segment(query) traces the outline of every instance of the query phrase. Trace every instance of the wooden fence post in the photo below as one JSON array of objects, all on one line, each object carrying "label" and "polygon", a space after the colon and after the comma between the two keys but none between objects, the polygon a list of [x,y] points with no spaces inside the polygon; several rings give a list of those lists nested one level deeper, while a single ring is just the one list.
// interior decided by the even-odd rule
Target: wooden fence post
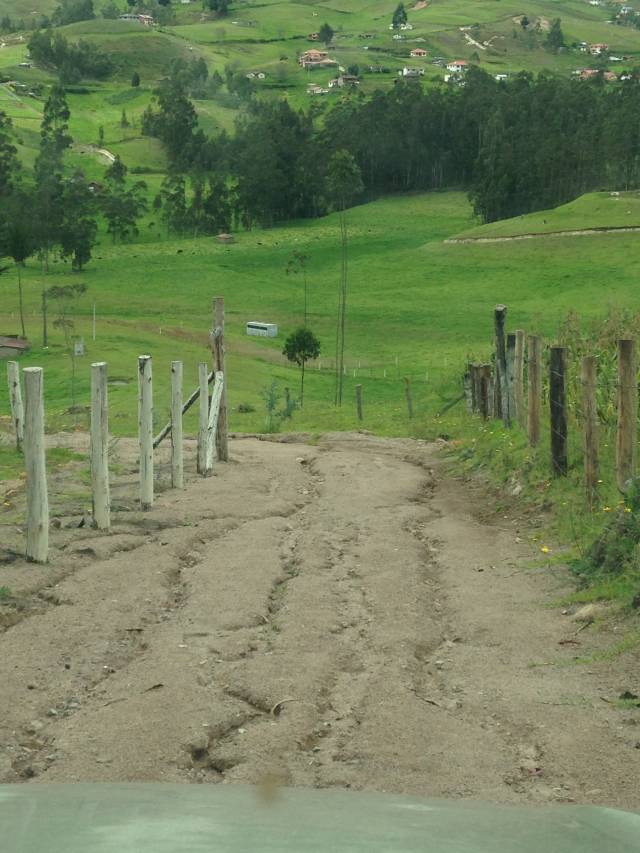
[{"label": "wooden fence post", "polygon": [[24,412],[21,389],[19,364],[15,361],[9,361],[7,364],[7,375],[12,421],[14,428],[17,451],[21,451],[24,437]]},{"label": "wooden fence post", "polygon": [[514,408],[512,414],[521,428],[526,427],[524,400],[524,363],[525,331],[516,329],[515,334],[514,373],[513,380],[513,392]]},{"label": "wooden fence post", "polygon": [[505,305],[497,305],[494,310],[495,328],[496,362],[496,407],[495,416],[502,418],[505,427],[510,427],[509,412],[509,404],[505,334],[504,330],[507,310]]},{"label": "wooden fence post", "polygon": [[143,355],[138,357],[139,424],[140,470],[140,498],[142,510],[146,510],[152,507],[154,499],[154,469],[153,446],[153,402],[152,379],[152,360],[150,355]]},{"label": "wooden fence post", "polygon": [[104,361],[91,364],[91,415],[90,438],[90,456],[92,491],[93,517],[94,526],[100,529],[110,530],[110,497],[108,459],[108,443],[109,437],[108,424],[107,365]]},{"label": "wooden fence post", "polygon": [[404,377],[406,402],[407,402],[408,415],[410,419],[413,417],[413,409],[411,387],[410,377]]},{"label": "wooden fence post", "polygon": [[470,379],[471,383],[471,410],[475,415],[479,410],[478,376],[477,365],[478,364],[472,363],[469,366]]},{"label": "wooden fence post", "polygon": [[225,323],[224,297],[215,297],[214,302],[214,320],[213,337],[214,371],[223,373],[225,379],[222,390],[222,395],[218,420],[216,440],[218,460],[226,462],[229,458],[228,443],[227,396],[226,392],[227,378],[225,367],[224,331]]},{"label": "wooden fence post", "polygon": [[199,425],[197,443],[197,469],[198,473],[204,476],[206,473],[206,454],[207,432],[209,409],[208,380],[208,365],[202,361],[199,365]]},{"label": "wooden fence post", "polygon": [[510,420],[513,418],[515,410],[515,397],[514,393],[515,377],[515,359],[516,337],[515,333],[511,333],[507,334],[506,351],[507,387],[508,391],[508,407]]},{"label": "wooden fence post", "polygon": [[552,346],[550,353],[550,415],[551,437],[551,457],[552,471],[555,476],[566,476],[568,467],[567,448],[566,378],[566,348],[559,346]]},{"label": "wooden fence post", "polygon": [[355,388],[356,393],[356,397],[357,415],[359,421],[363,420],[362,390],[362,384],[357,384]]},{"label": "wooden fence post", "polygon": [[172,361],[171,366],[171,472],[173,488],[184,489],[183,458],[183,422],[182,417],[183,401],[183,363],[179,361]]},{"label": "wooden fence post", "polygon": [[596,358],[592,356],[582,358],[581,372],[584,425],[584,466],[586,497],[591,507],[596,496],[599,473],[598,446],[598,426],[596,392]]},{"label": "wooden fence post", "polygon": [[207,431],[204,474],[208,476],[213,469],[214,451],[216,444],[216,438],[218,434],[218,427],[221,403],[224,390],[224,375],[218,371],[215,375],[215,379],[209,411],[207,426]]},{"label": "wooden fence post", "polygon": [[636,466],[637,426],[637,407],[638,403],[636,353],[635,340],[618,340],[618,378],[617,411],[616,472],[618,488],[624,493],[627,489],[629,480],[634,479]]},{"label": "wooden fence post", "polygon": [[540,418],[542,383],[542,366],[541,337],[531,334],[528,338],[528,431],[529,445],[533,447],[538,446],[540,439]]},{"label": "wooden fence post", "polygon": [[43,370],[38,367],[24,368],[25,398],[24,453],[25,457],[27,504],[26,559],[33,562],[46,563],[48,555],[49,515],[46,471],[44,433]]},{"label": "wooden fence post", "polygon": [[492,418],[496,417],[496,412],[498,411],[497,406],[499,406],[499,399],[495,373],[490,365],[488,380],[488,417]]},{"label": "wooden fence post", "polygon": [[479,405],[479,411],[484,421],[488,419],[490,411],[489,405],[491,389],[491,366],[488,364],[480,364],[478,368],[480,382]]},{"label": "wooden fence post", "polygon": [[468,364],[463,379],[463,386],[467,412],[469,413],[473,413],[473,400],[472,381],[471,372],[472,368],[471,364]]}]

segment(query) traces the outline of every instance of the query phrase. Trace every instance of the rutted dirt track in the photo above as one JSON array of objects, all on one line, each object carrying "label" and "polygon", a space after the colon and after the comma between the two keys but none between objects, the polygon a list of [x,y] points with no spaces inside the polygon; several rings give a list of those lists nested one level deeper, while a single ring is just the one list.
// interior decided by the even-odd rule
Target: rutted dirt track
[{"label": "rutted dirt track", "polygon": [[559,595],[563,578],[525,568],[532,553],[509,520],[498,526],[477,521],[473,513],[485,499],[479,491],[442,475],[439,452],[427,443],[343,435],[323,437],[317,445],[266,442],[251,438],[232,442],[233,461],[208,480],[192,479],[184,493],[164,492],[150,513],[121,512],[109,537],[87,529],[55,531],[51,566],[43,570],[18,563],[0,568],[0,582],[13,586],[22,571],[35,588],[46,578],[59,578],[0,638],[0,781],[151,780],[221,783],[275,781],[286,785],[343,786],[435,796],[474,797],[503,802],[593,802],[640,809],[640,710],[622,711],[609,702],[632,685],[633,659],[575,665],[575,655],[589,655],[604,640],[592,630],[580,631],[558,607],[544,607]]}]

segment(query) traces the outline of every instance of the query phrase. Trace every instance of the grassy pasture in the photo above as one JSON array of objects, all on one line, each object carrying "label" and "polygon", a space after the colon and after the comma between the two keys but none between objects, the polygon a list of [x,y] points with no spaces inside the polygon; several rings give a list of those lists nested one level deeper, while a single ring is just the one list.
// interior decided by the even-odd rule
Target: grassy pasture
[{"label": "grassy pasture", "polygon": [[[367,428],[390,434],[453,428],[456,410],[440,424],[433,416],[459,392],[461,370],[467,357],[485,358],[491,348],[491,307],[500,300],[509,306],[509,328],[521,327],[552,337],[562,316],[579,304],[582,313],[597,315],[609,305],[635,305],[640,237],[630,234],[472,245],[444,243],[446,237],[468,232],[473,220],[467,199],[458,192],[386,198],[350,211],[350,284],[347,350],[346,405],[338,412],[331,406],[333,391],[332,360],[339,265],[338,224],[334,215],[312,222],[296,222],[270,230],[238,234],[237,244],[224,247],[211,238],[169,240],[149,214],[138,243],[113,247],[104,235],[87,270],[78,276],[58,262],[45,277],[34,259],[25,272],[28,332],[35,345],[23,363],[46,366],[47,411],[53,424],[68,424],[70,360],[55,329],[48,353],[40,349],[39,299],[42,286],[82,279],[90,289],[76,309],[76,331],[86,339],[89,354],[79,364],[78,401],[88,403],[89,361],[108,360],[112,374],[131,380],[115,387],[111,400],[115,433],[135,432],[135,359],[140,352],[152,352],[156,361],[159,421],[163,419],[168,405],[168,365],[172,358],[183,358],[189,385],[195,385],[197,362],[205,355],[210,296],[222,294],[226,296],[229,345],[229,391],[231,407],[248,402],[258,411],[248,414],[231,413],[232,428],[254,430],[265,425],[261,392],[273,379],[296,390],[299,372],[284,363],[280,353],[284,336],[301,321],[302,285],[299,277],[286,276],[285,267],[294,248],[309,253],[310,324],[322,341],[322,371],[315,366],[309,372],[305,410],[295,414],[293,427],[314,430],[355,426],[354,384],[363,383]],[[3,310],[0,321],[6,331],[17,331],[17,299],[15,277],[11,271],[0,278]],[[246,338],[244,325],[253,318],[279,323],[281,334],[275,341]],[[402,379],[406,374],[412,378],[417,417],[412,424],[407,420]],[[98,340],[91,342],[91,309],[95,300],[98,317]],[[0,408],[6,408],[6,390],[0,385]]]}]

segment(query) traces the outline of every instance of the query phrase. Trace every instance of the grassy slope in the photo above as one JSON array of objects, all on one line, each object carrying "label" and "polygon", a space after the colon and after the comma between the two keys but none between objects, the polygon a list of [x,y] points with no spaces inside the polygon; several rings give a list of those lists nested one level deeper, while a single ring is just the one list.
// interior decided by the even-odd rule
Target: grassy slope
[{"label": "grassy slope", "polygon": [[534,213],[475,227],[456,236],[463,239],[503,237],[527,234],[541,234],[557,231],[566,231],[595,228],[640,227],[640,194],[636,192],[621,193],[617,196],[607,192],[587,194],[569,203],[552,210],[541,211]]},{"label": "grassy slope", "polygon": [[[259,429],[263,425],[261,391],[273,378],[295,389],[298,373],[282,363],[279,353],[284,336],[301,320],[301,282],[285,274],[286,263],[294,249],[309,252],[310,323],[322,341],[324,367],[310,371],[306,411],[296,414],[294,426],[313,430],[355,425],[352,400],[355,382],[363,382],[367,427],[393,435],[422,428],[432,433],[453,427],[453,421],[433,422],[434,414],[459,391],[459,374],[467,355],[485,357],[490,348],[492,305],[503,300],[509,307],[509,324],[552,337],[562,316],[578,304],[585,313],[600,313],[611,303],[634,306],[640,245],[636,234],[556,239],[552,245],[537,241],[477,245],[444,243],[444,238],[461,232],[472,222],[470,208],[463,194],[445,193],[383,199],[351,210],[350,287],[346,390],[348,404],[337,414],[330,405],[334,383],[327,361],[332,356],[339,261],[336,217],[245,234],[231,247],[220,246],[214,239],[167,240],[148,219],[141,243],[113,248],[104,237],[89,268],[80,276],[71,274],[65,264],[54,265],[52,274],[44,278],[34,260],[26,271],[28,329],[35,346],[24,363],[46,366],[48,410],[52,423],[68,423],[70,418],[61,414],[69,406],[69,364],[56,331],[49,353],[40,351],[39,291],[44,284],[83,279],[90,291],[78,308],[77,329],[89,343],[89,354],[80,366],[80,403],[88,402],[88,361],[105,359],[112,373],[132,381],[113,390],[112,407],[115,432],[135,431],[135,357],[149,350],[156,358],[159,421],[166,415],[169,361],[179,356],[185,360],[189,386],[195,384],[196,362],[204,356],[210,297],[219,293],[226,296],[230,346],[230,404],[250,403],[260,410],[254,414],[231,416],[234,429]],[[2,329],[17,331],[17,296],[13,273],[0,278]],[[249,318],[277,322],[283,331],[276,341],[247,339],[243,326]],[[404,411],[402,376],[412,376],[419,422],[409,425]],[[91,344],[89,316],[94,299],[98,309],[98,340]],[[0,408],[6,408],[6,390],[0,385]]]}]

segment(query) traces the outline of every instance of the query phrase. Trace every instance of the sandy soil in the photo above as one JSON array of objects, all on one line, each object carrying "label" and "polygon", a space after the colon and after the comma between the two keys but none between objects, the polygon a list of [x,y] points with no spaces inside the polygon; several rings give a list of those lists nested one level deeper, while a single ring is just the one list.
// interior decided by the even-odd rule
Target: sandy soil
[{"label": "sandy soil", "polygon": [[151,513],[136,512],[132,448],[121,443],[114,530],[108,536],[78,525],[81,514],[60,516],[49,567],[34,567],[17,560],[0,566],[0,583],[22,592],[21,600],[2,605],[6,628],[0,639],[0,781],[147,780],[219,783],[271,781],[288,785],[337,786],[516,803],[580,802],[640,808],[640,709],[619,709],[615,700],[625,689],[639,691],[635,652],[585,664],[574,661],[611,645],[627,627],[605,621],[603,630],[584,629],[553,604],[568,584],[562,571],[541,571],[517,519],[487,520],[488,498],[479,488],[444,475],[442,457],[434,446],[409,440],[383,440],[359,434],[325,436],[314,446],[298,441],[277,443],[248,438],[232,441],[232,460],[207,481],[192,477],[185,492],[164,491]]}]

